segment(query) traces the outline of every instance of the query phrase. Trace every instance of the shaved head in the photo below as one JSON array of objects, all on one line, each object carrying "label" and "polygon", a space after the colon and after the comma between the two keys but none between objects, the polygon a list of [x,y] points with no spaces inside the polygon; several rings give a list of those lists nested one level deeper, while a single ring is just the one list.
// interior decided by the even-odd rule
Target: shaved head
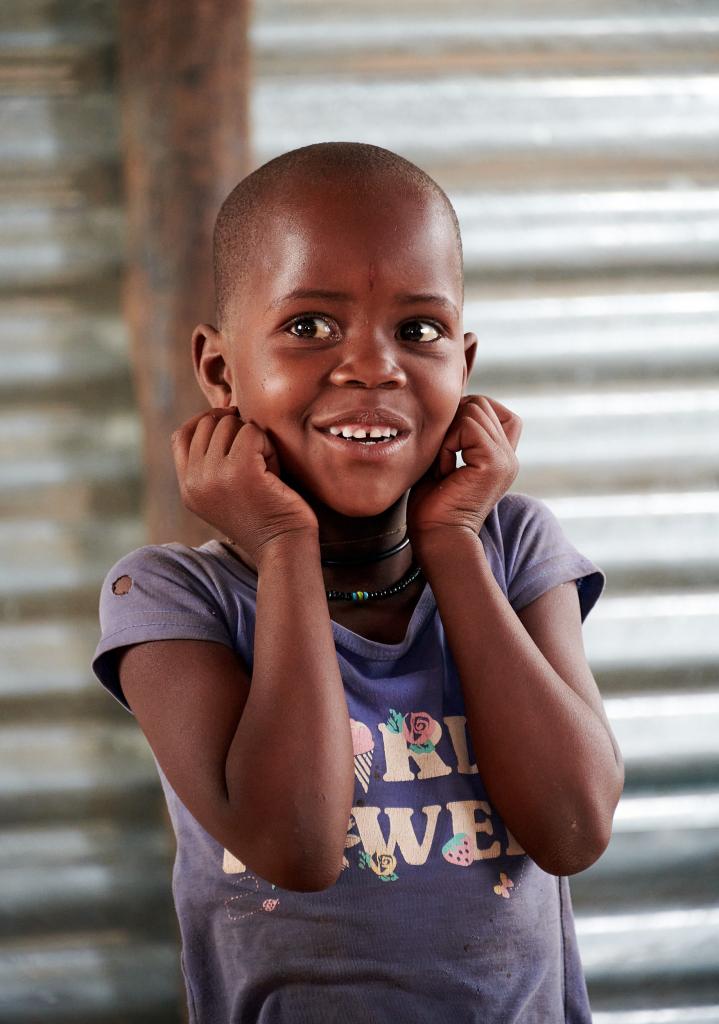
[{"label": "shaved head", "polygon": [[282,213],[291,218],[292,205],[302,201],[302,188],[330,186],[346,192],[348,202],[393,194],[404,199],[415,196],[418,204],[438,201],[445,209],[455,235],[463,298],[464,293],[462,267],[463,263],[461,235],[457,215],[447,195],[429,175],[414,164],[390,150],[369,144],[352,142],[324,142],[306,146],[284,153],[264,164],[238,183],[222,204],[216,220],[213,239],[213,257],[217,327],[222,331],[236,302],[243,303],[250,268],[261,258],[263,237],[273,216]]}]

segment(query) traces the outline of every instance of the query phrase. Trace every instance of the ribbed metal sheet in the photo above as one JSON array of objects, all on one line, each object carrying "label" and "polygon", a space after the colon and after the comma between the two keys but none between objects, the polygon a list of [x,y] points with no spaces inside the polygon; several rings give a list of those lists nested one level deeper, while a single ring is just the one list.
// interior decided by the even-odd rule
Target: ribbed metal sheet
[{"label": "ribbed metal sheet", "polygon": [[133,407],[128,342],[120,313],[123,213],[120,187],[115,63],[116,37],[114,4],[106,0],[77,3],[25,0],[3,4],[0,16],[0,403],[0,607],[0,1020],[5,1024],[126,1024],[131,1020],[175,1024],[184,1018],[177,929],[171,897],[172,840],[155,769],[146,741],[131,718],[102,692],[88,666],[98,635],[97,604],[100,581],[115,557],[145,542],[139,511],[139,424]]},{"label": "ribbed metal sheet", "polygon": [[[585,646],[627,765],[627,781],[609,849],[598,863],[569,881],[596,1024],[719,1024],[719,628],[719,73],[719,12],[713,2],[452,2],[344,3],[257,0],[251,29],[256,72],[252,110],[255,165],[288,148],[331,138],[376,142],[416,160],[447,188],[463,224],[467,277],[465,326],[479,334],[480,350],[470,389],[496,396],[523,416],[519,475],[513,487],[544,497],[576,544],[608,571],[608,589],[584,627]],[[5,1024],[184,1020],[177,936],[170,899],[171,846],[158,779],[144,737],[89,673],[97,633],[97,590],[105,571],[121,554],[145,542],[140,516],[139,430],[118,287],[123,265],[113,2],[7,2],[0,12],[0,358],[0,604],[4,612],[0,632],[0,1019]]]}]

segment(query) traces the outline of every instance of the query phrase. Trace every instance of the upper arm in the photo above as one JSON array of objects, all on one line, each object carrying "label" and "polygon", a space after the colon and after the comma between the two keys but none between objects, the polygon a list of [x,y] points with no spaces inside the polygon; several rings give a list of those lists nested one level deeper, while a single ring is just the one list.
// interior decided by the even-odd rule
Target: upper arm
[{"label": "upper arm", "polygon": [[606,714],[600,693],[587,660],[584,648],[578,591],[575,580],[554,586],[516,613],[539,649],[564,682],[574,690],[602,721],[610,737],[618,766],[623,770],[623,759]]},{"label": "upper arm", "polygon": [[234,854],[237,833],[227,795],[225,770],[228,752],[249,695],[250,679],[247,669],[236,653],[225,644],[202,640],[175,639],[139,643],[122,648],[118,655],[118,668],[123,692],[165,775],[182,802],[205,830]]}]

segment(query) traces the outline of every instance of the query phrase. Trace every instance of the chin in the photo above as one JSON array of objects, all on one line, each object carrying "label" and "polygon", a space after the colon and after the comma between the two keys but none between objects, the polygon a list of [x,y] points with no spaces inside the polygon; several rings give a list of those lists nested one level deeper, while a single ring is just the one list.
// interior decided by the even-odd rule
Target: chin
[{"label": "chin", "polygon": [[349,518],[356,518],[365,519],[377,517],[388,511],[391,507],[393,503],[385,504],[378,506],[359,508],[355,505],[348,507],[344,507],[335,502],[331,507],[336,512]]},{"label": "chin", "polygon": [[401,497],[404,492],[397,494],[393,492],[383,494],[360,494],[357,485],[346,486],[339,482],[336,487],[328,491],[323,488],[313,488],[311,494],[311,500],[313,504],[319,502],[339,514],[351,518],[369,518],[379,516],[388,511]]},{"label": "chin", "polygon": [[398,497],[380,500],[362,500],[354,496],[344,500],[336,494],[323,499],[323,503],[336,512],[349,518],[372,518],[383,514],[396,503]]},{"label": "chin", "polygon": [[341,515],[351,518],[369,518],[382,515],[398,502],[407,491],[407,487],[396,493],[396,480],[391,484],[383,487],[367,488],[367,480],[364,485],[358,479],[328,479],[324,475],[320,480],[307,478],[306,467],[302,478],[287,469],[283,470],[282,479],[301,495],[316,512],[318,503]]}]

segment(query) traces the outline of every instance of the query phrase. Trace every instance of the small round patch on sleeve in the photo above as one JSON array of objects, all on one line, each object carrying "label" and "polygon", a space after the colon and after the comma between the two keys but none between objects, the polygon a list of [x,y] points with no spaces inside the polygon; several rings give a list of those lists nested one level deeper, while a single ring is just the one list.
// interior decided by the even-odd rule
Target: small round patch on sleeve
[{"label": "small round patch on sleeve", "polygon": [[132,587],[133,581],[131,577],[127,575],[124,575],[115,580],[112,586],[112,590],[115,595],[122,596],[126,595]]}]

